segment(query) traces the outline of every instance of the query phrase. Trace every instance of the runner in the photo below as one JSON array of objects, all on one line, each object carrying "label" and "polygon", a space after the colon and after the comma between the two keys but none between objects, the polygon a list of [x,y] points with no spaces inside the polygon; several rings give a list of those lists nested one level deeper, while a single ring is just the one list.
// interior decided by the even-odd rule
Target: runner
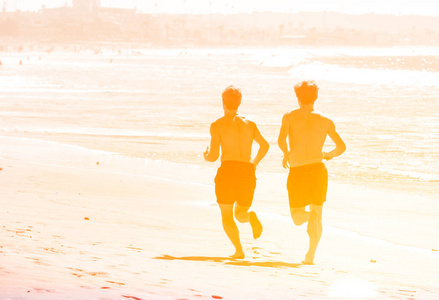
[{"label": "runner", "polygon": [[[263,228],[255,212],[249,210],[252,203],[256,184],[255,169],[266,154],[269,148],[269,144],[261,134],[256,124],[238,113],[238,108],[241,103],[242,95],[240,89],[229,85],[222,94],[224,116],[212,123],[210,128],[211,138],[210,146],[203,155],[206,161],[213,162],[217,160],[221,151],[221,165],[215,178],[215,191],[218,203],[221,210],[223,228],[236,250],[231,258],[243,259],[245,255],[240,241],[238,229],[234,220],[234,216],[241,223],[250,222],[254,238],[260,238]],[[253,141],[259,144],[259,149],[255,158],[251,160],[251,153]]]},{"label": "runner", "polygon": [[[285,114],[282,120],[282,124],[278,139],[278,144],[284,155],[282,164],[284,168],[290,168],[287,184],[291,217],[296,226],[308,222],[307,229],[309,237],[309,249],[302,264],[313,264],[316,250],[322,234],[322,212],[323,204],[326,200],[328,177],[326,166],[322,161],[331,159],[342,154],[346,148],[345,144],[337,132],[333,121],[321,113],[314,110],[313,106],[318,96],[318,87],[314,81],[303,81],[294,87],[300,108]],[[327,135],[335,142],[335,148],[329,152],[322,152]],[[309,211],[305,210],[309,205]]]}]

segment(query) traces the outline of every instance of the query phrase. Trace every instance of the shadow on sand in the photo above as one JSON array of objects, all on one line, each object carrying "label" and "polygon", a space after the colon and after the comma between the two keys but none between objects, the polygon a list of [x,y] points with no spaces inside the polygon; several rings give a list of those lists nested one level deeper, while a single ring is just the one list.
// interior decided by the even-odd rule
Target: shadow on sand
[{"label": "shadow on sand", "polygon": [[156,257],[153,259],[173,260],[203,261],[223,263],[227,265],[248,266],[268,267],[275,268],[297,268],[303,264],[297,263],[290,263],[278,261],[257,262],[255,261],[238,260],[228,257],[214,257],[200,256],[196,256],[176,257],[168,255],[164,255],[159,257]]}]

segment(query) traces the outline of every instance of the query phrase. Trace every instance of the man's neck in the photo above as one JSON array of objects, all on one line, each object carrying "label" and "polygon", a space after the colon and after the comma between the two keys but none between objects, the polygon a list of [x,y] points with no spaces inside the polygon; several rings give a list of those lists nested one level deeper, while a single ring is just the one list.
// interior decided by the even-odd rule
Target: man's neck
[{"label": "man's neck", "polygon": [[308,104],[306,105],[302,105],[300,106],[300,110],[308,112],[310,112],[314,110],[313,105],[314,104]]},{"label": "man's neck", "polygon": [[229,110],[225,109],[224,112],[224,116],[229,116],[233,117],[237,115],[237,113],[238,115],[237,110]]}]

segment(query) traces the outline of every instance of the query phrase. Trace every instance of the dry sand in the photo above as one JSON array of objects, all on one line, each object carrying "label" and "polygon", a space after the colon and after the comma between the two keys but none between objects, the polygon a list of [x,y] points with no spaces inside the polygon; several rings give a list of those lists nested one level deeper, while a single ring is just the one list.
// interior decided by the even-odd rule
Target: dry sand
[{"label": "dry sand", "polygon": [[[2,209],[0,229],[0,299],[287,299],[339,297],[346,296],[358,297],[414,299],[436,299],[439,295],[439,252],[398,245],[380,240],[368,238],[332,228],[325,228],[314,266],[300,265],[307,248],[306,227],[293,227],[290,218],[280,218],[266,212],[255,204],[265,229],[262,238],[253,241],[249,224],[238,224],[247,257],[243,260],[231,260],[226,257],[234,251],[222,230],[219,211],[215,203],[213,188],[213,170],[182,176],[175,173],[171,165],[120,156],[78,147],[36,140],[0,137],[0,202]],[[268,189],[260,188],[258,197],[272,197]],[[177,172],[184,172],[184,166],[176,166]]]}]

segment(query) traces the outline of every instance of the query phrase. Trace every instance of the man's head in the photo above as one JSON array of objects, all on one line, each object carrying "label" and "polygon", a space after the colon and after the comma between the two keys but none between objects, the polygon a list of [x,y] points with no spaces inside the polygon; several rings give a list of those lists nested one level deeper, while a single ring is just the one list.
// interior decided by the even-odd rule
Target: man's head
[{"label": "man's head", "polygon": [[223,91],[222,96],[223,105],[229,110],[237,110],[239,106],[241,103],[242,95],[240,89],[235,87],[233,85],[229,86]]},{"label": "man's head", "polygon": [[303,81],[298,84],[294,86],[294,89],[297,97],[300,103],[300,104],[304,105],[313,104],[316,100],[318,96],[318,88],[317,84],[313,81]]}]

